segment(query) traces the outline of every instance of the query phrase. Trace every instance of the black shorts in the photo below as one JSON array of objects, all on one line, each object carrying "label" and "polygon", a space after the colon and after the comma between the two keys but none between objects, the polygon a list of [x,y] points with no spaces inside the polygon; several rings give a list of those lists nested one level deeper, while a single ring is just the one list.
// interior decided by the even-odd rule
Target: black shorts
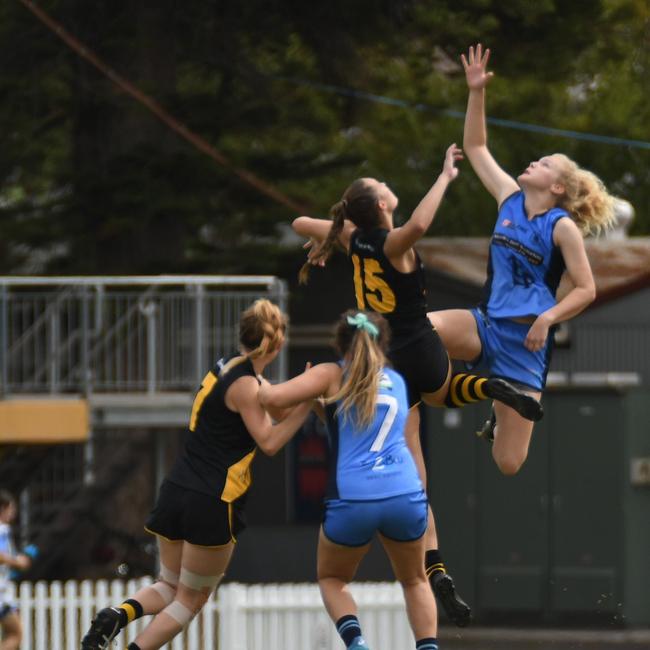
[{"label": "black shorts", "polygon": [[422,335],[415,340],[395,350],[390,350],[388,356],[393,368],[403,376],[407,387],[409,404],[409,408],[419,403],[421,394],[435,392],[442,387],[447,377],[449,369],[449,358],[446,350],[437,332],[433,327],[425,330]]},{"label": "black shorts", "polygon": [[186,541],[192,544],[203,546],[219,546],[236,541],[236,537],[245,527],[243,507],[244,503],[241,498],[230,504],[223,501],[218,497],[187,489],[166,480],[161,485],[157,501],[144,526],[147,531],[172,541]]}]

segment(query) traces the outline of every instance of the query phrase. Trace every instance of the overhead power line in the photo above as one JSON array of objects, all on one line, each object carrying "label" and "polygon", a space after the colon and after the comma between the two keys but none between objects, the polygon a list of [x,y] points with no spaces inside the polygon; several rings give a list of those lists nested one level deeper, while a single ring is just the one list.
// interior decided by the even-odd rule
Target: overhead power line
[{"label": "overhead power line", "polygon": [[[272,76],[271,78],[302,86],[310,87],[323,92],[351,97],[375,103],[396,106],[412,110],[432,112],[448,117],[464,120],[466,112],[449,109],[444,109],[423,103],[417,103],[386,96],[374,94],[352,88],[322,83],[298,78],[281,76]],[[588,141],[604,144],[643,149],[650,149],[650,142],[556,128],[500,118],[486,117],[487,123],[502,127],[548,135]]]},{"label": "overhead power line", "polygon": [[96,68],[122,90],[144,106],[166,125],[199,150],[230,171],[243,181],[271,199],[295,212],[302,213],[307,212],[306,208],[251,172],[235,165],[225,156],[203,138],[191,130],[175,118],[156,101],[114,70],[100,59],[95,53],[68,32],[57,22],[31,0],[19,0],[23,5],[73,50]]}]

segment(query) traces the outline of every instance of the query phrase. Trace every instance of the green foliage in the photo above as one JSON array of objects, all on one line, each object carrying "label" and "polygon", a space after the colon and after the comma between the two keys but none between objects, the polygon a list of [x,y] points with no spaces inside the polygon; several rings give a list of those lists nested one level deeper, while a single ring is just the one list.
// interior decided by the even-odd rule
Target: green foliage
[{"label": "green foliage", "polygon": [[[460,0],[303,3],[296,0],[214,1],[197,3],[58,0],[42,0],[40,5],[121,74],[151,96],[236,165],[255,174],[315,214],[323,216],[354,177],[379,176],[398,191],[401,217],[406,217],[437,176],[448,143],[462,143],[462,120],[445,115],[447,109],[463,112],[467,94],[458,54],[479,40],[493,48],[492,67],[496,74],[488,93],[488,112],[491,116],[545,126],[650,141],[650,10],[645,0],[514,0]],[[296,215],[259,192],[183,140],[81,58],[41,24],[19,3],[0,3],[1,121],[5,135],[0,153],[0,272],[133,273],[182,272],[273,272],[279,268],[281,229]],[[617,193],[632,201],[637,211],[636,234],[650,233],[650,152],[490,126],[490,147],[503,168],[514,174],[534,158],[559,149],[597,173]],[[496,208],[466,163],[457,182],[452,185],[431,235],[488,235]],[[319,83],[400,99],[408,108],[324,90]]]}]

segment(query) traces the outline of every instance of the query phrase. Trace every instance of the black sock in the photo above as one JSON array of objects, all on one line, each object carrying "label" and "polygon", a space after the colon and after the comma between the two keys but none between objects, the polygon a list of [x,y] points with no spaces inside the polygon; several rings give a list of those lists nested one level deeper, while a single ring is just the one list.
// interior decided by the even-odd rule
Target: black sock
[{"label": "black sock", "polygon": [[431,579],[435,573],[446,573],[446,568],[442,559],[441,552],[437,549],[425,551],[425,571],[428,578]]},{"label": "black sock", "polygon": [[361,628],[357,617],[353,615],[345,615],[336,622],[336,628],[347,648],[357,636],[361,636]]},{"label": "black sock", "polygon": [[433,638],[423,638],[416,641],[416,650],[438,650],[437,638]]},{"label": "black sock", "polygon": [[471,403],[488,399],[488,397],[483,390],[483,386],[487,380],[485,377],[464,373],[456,373],[452,375],[448,392],[445,398],[445,407],[450,408],[456,408],[464,406]]},{"label": "black sock", "polygon": [[143,616],[143,609],[140,603],[133,599],[127,599],[117,608],[120,613],[120,627],[123,628],[133,621]]},{"label": "black sock", "polygon": [[[134,642],[132,642],[127,646],[127,650],[141,650],[139,646]],[[436,650],[437,650],[437,646],[436,645]]]}]

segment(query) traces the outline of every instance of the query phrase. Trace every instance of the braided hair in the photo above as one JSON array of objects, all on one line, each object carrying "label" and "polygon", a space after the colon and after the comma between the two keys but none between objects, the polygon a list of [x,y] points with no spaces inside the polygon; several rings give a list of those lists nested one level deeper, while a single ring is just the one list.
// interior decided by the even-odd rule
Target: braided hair
[{"label": "braided hair", "polygon": [[287,318],[277,305],[266,299],[258,299],[240,317],[239,336],[240,343],[249,351],[245,355],[252,360],[268,353],[274,352],[280,348],[283,342],[287,324]]},{"label": "braided hair", "polygon": [[342,198],[330,208],[330,216],[333,222],[327,237],[310,262],[305,263],[299,271],[299,280],[302,285],[307,283],[311,265],[315,262],[326,261],[337,245],[338,238],[343,229],[345,220],[349,220],[358,228],[364,230],[373,228],[378,224],[380,215],[376,188],[367,182],[363,177],[354,181],[344,192]]},{"label": "braided hair", "polygon": [[252,360],[276,351],[283,345],[288,320],[286,315],[281,311],[279,307],[267,299],[258,299],[247,309],[241,314],[239,326],[239,341],[246,351],[243,355],[232,359],[221,370],[222,375],[228,372],[231,368],[248,359]]}]

